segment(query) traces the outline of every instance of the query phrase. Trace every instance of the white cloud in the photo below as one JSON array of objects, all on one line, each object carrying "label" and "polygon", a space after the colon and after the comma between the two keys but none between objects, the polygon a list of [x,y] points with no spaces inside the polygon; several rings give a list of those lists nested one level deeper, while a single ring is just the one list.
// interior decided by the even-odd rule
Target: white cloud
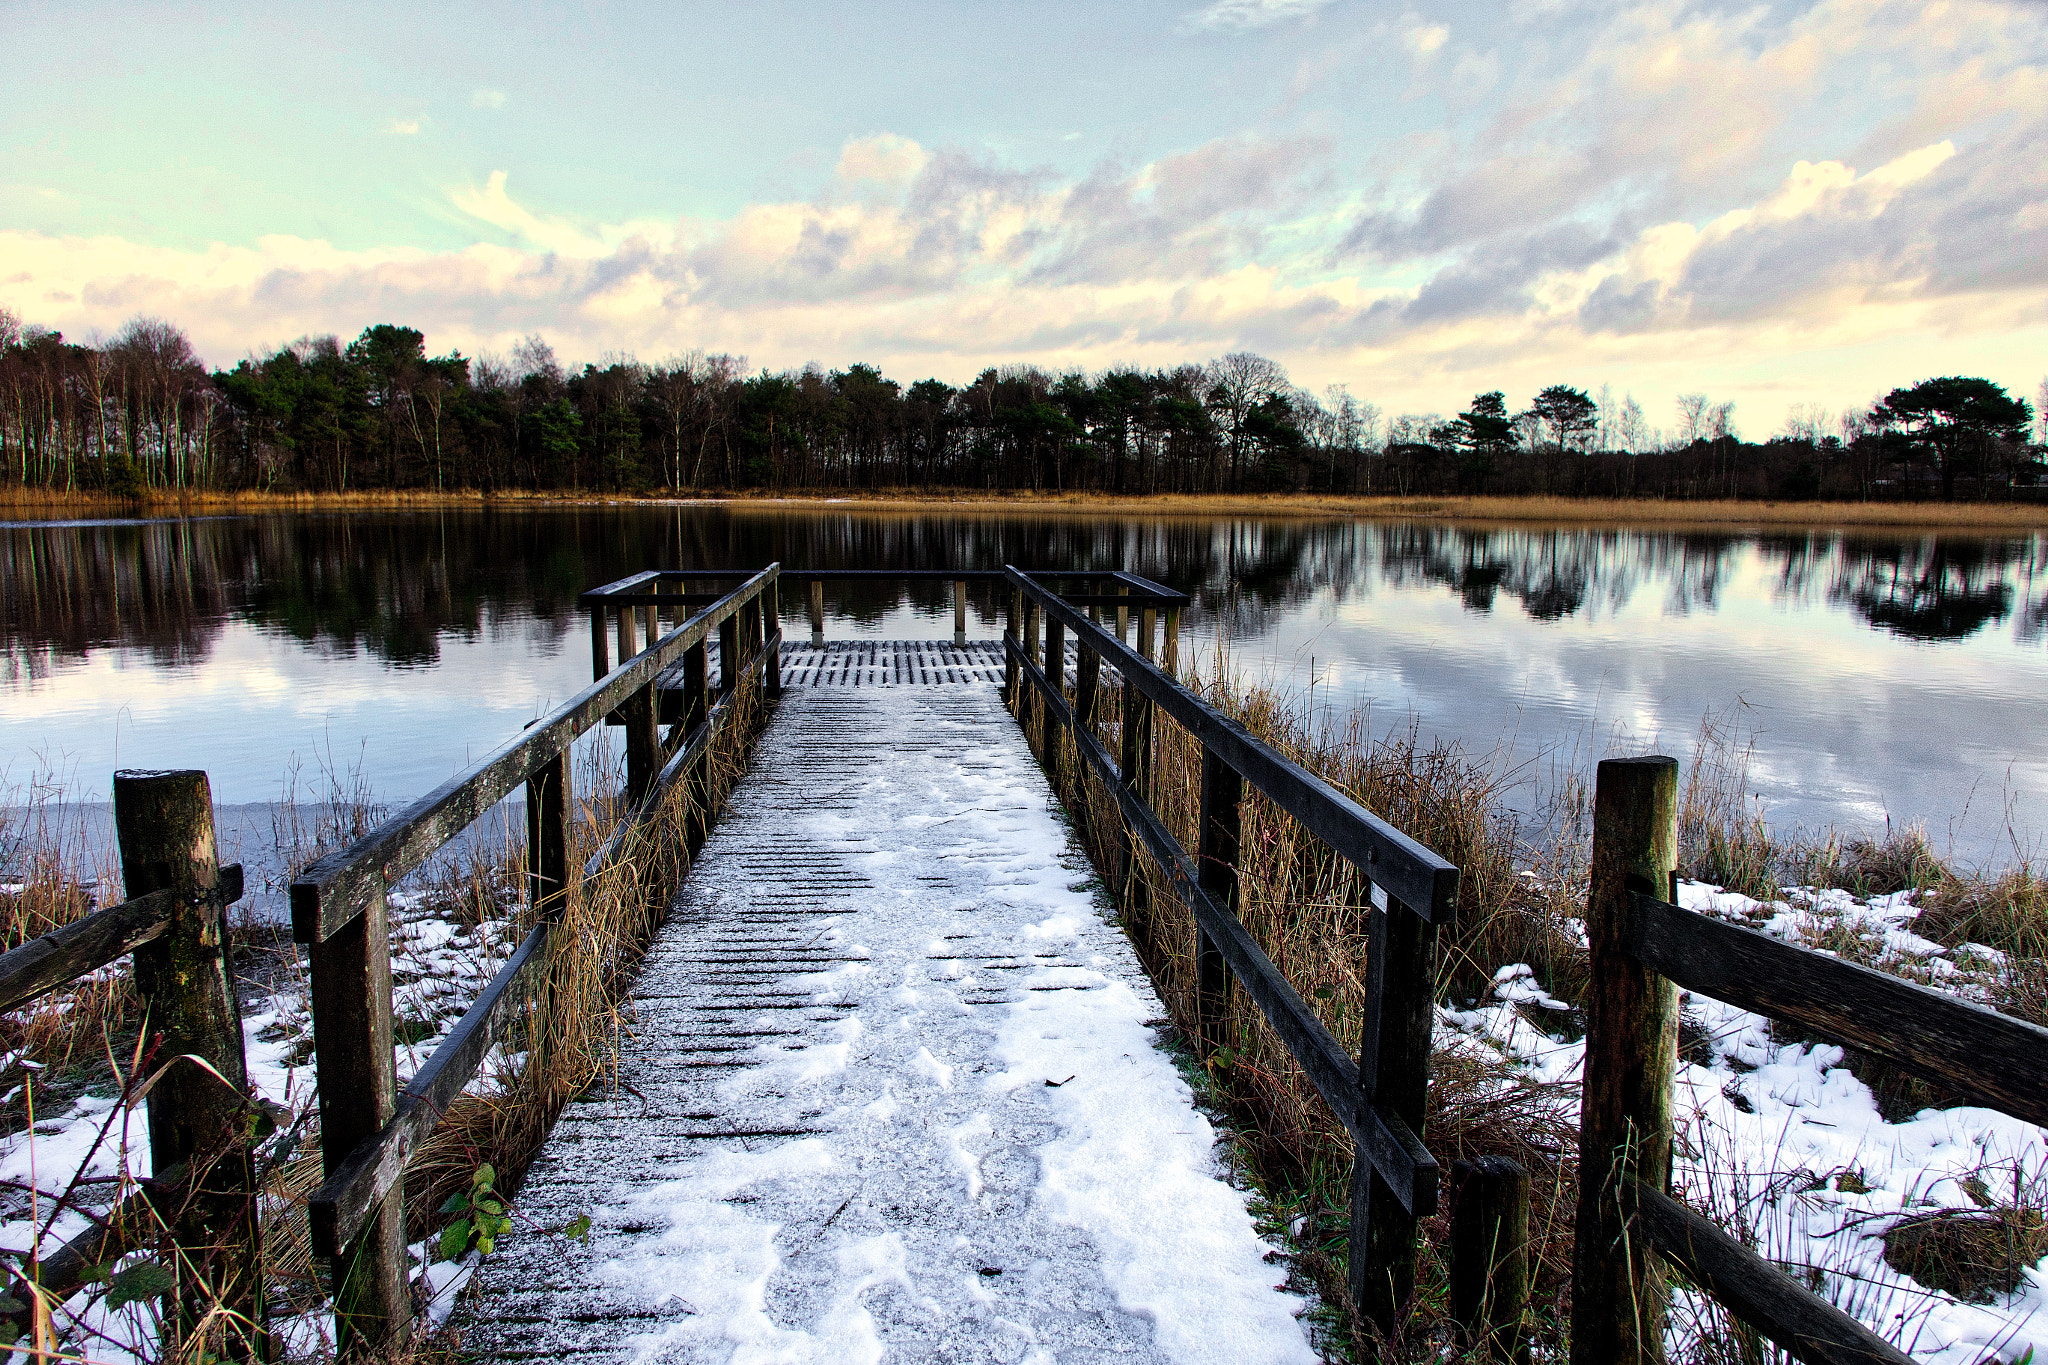
[{"label": "white cloud", "polygon": [[1402,30],[1402,42],[1417,56],[1430,56],[1443,47],[1449,39],[1450,31],[1446,25],[1414,22]]},{"label": "white cloud", "polygon": [[386,124],[385,132],[395,136],[411,137],[419,135],[423,128],[425,122],[424,118],[415,117],[410,119],[393,119]]},{"label": "white cloud", "polygon": [[1184,24],[1193,29],[1234,30],[1260,28],[1312,15],[1328,6],[1333,0],[1213,0],[1210,4],[1184,16]]},{"label": "white cloud", "polygon": [[503,91],[486,88],[479,88],[474,91],[471,98],[472,108],[493,110],[505,108],[507,102],[507,96]]}]

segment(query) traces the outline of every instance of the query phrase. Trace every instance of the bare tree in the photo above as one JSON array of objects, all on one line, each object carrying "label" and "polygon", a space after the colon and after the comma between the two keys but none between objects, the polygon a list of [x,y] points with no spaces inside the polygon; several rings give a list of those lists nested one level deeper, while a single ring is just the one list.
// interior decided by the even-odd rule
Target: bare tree
[{"label": "bare tree", "polygon": [[1243,431],[1249,416],[1264,402],[1287,393],[1291,387],[1284,369],[1276,362],[1250,352],[1232,352],[1210,363],[1205,370],[1208,406],[1224,418],[1229,440],[1230,485],[1233,492],[1241,487],[1243,463]]},{"label": "bare tree", "polygon": [[1682,443],[1687,445],[1706,438],[1709,401],[1705,393],[1682,393],[1676,399]]}]

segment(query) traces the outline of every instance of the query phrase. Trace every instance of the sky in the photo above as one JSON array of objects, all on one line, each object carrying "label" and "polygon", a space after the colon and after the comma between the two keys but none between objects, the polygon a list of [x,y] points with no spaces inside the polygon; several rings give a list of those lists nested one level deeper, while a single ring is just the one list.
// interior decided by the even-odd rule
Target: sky
[{"label": "sky", "polygon": [[1639,399],[1650,423],[1670,427],[1681,391],[1732,402],[1743,435],[1767,438],[1798,404],[1840,413],[1934,374],[1981,374],[2035,399],[2048,366],[2048,0],[1365,4],[1353,0],[873,5],[61,5],[7,3],[0,175],[0,308],[83,341],[149,315],[183,326],[208,364],[385,321],[420,327],[432,352],[499,353],[538,333],[569,363],[724,351],[757,368],[874,363],[894,379],[966,381],[991,364],[1170,366],[1253,349],[1315,392],[1337,383],[1389,413],[1454,412],[1496,387],[1518,406],[1553,382]]}]

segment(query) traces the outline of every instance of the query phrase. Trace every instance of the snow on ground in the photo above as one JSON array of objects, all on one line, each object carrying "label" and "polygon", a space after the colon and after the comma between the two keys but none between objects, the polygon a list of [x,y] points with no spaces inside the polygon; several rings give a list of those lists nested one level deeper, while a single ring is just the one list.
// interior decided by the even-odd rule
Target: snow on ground
[{"label": "snow on ground", "polygon": [[[616,1087],[571,1106],[518,1195],[524,1226],[478,1269],[479,1300],[457,1314],[470,1350],[530,1350],[615,1361],[1088,1361],[1305,1364],[1315,1360],[1279,1266],[1219,1159],[1217,1134],[1158,1041],[1163,1009],[1103,902],[1015,725],[988,688],[812,688],[786,694],[752,769],[649,954],[623,1040]],[[555,1233],[581,1213],[594,1221],[587,1245]]]},{"label": "snow on ground", "polygon": [[[1993,1305],[1968,1304],[1920,1285],[1884,1263],[1882,1233],[1902,1214],[1979,1208],[1978,1196],[2048,1180],[2048,1132],[1982,1107],[1927,1110],[1899,1123],[1886,1123],[1868,1087],[1845,1068],[1839,1046],[1773,1042],[1767,1019],[1695,993],[1681,1000],[1685,1015],[1704,1029],[1710,1064],[1680,1059],[1675,1108],[1681,1124],[1675,1162],[1677,1184],[1694,1205],[1749,1224],[1760,1252],[1804,1278],[1820,1271],[1824,1295],[1929,1365],[1974,1365],[1985,1359],[2048,1358],[2048,1261],[2028,1271],[2019,1292]],[[1881,937],[1886,964],[1911,963],[1914,975],[1968,998],[1977,998],[1965,958],[1994,951],[1974,945],[1955,954],[1903,927],[1916,912],[1907,894],[1860,901],[1840,891],[1798,892],[1770,905],[1699,883],[1681,883],[1681,904],[1796,942],[1817,916]],[[1472,1008],[1439,1010],[1438,1047],[1493,1048],[1510,1057],[1528,1081],[1555,1086],[1555,1101],[1574,1121],[1585,1045],[1535,1021],[1564,1018],[1565,1005],[1545,994],[1526,965],[1502,968],[1487,999]],[[1674,1337],[1682,1339],[1687,1328],[1683,1312],[1674,1316]]]}]

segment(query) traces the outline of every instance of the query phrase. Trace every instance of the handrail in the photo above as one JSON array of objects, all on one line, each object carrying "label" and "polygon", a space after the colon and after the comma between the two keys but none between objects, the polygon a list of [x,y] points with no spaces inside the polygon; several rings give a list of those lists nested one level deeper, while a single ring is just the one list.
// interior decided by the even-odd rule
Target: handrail
[{"label": "handrail", "polygon": [[1213,707],[1174,678],[1021,571],[1010,568],[1011,581],[1090,648],[1114,663],[1125,680],[1163,709],[1195,737],[1383,890],[1434,924],[1447,922],[1456,915],[1457,867],[1264,742]]},{"label": "handrail", "polygon": [[1361,1100],[1359,1069],[1237,917],[1218,906],[1201,886],[1195,862],[1138,795],[1123,784],[1120,769],[1093,735],[1077,723],[1072,710],[1037,664],[1012,640],[1005,639],[1008,650],[1116,800],[1125,817],[1186,904],[1338,1119],[1361,1145],[1406,1210],[1421,1217],[1435,1211],[1440,1168],[1407,1123],[1392,1111]]},{"label": "handrail", "polygon": [[[405,1087],[395,1113],[379,1132],[359,1143],[307,1200],[315,1254],[333,1256],[357,1234],[375,1207],[397,1183],[408,1158],[477,1073],[492,1044],[505,1032],[521,1005],[516,986],[543,956],[559,918],[559,911],[535,926]],[[729,716],[735,695],[721,697],[668,761],[655,784],[585,864],[584,877],[595,877],[625,854],[664,796],[697,760]],[[760,671],[780,644],[778,631],[741,666],[742,677]]]},{"label": "handrail", "polygon": [[325,856],[306,869],[289,887],[295,939],[302,944],[324,942],[360,915],[373,896],[381,894],[566,749],[582,733],[608,716],[688,649],[703,642],[710,631],[730,617],[777,577],[779,566],[770,565],[662,638],[656,645],[627,660],[556,709],[347,848]]},{"label": "handrail", "polygon": [[[918,569],[781,569],[780,578],[793,583],[888,580],[978,582],[1007,582],[1012,568],[990,570]],[[1028,577],[1078,581],[1107,580],[1125,583],[1133,590],[1127,601],[1129,605],[1188,606],[1193,600],[1191,596],[1123,570],[1104,569],[1079,571],[1029,571]],[[755,571],[689,568],[664,570],[631,576],[579,595],[578,605],[601,606],[620,594],[628,594],[651,578],[726,580],[743,578]]]}]

